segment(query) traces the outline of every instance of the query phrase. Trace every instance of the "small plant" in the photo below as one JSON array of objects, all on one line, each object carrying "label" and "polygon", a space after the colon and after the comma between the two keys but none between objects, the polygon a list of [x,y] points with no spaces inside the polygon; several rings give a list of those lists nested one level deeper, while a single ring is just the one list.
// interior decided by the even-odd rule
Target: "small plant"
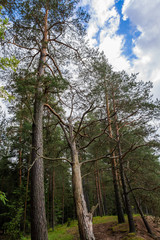
[{"label": "small plant", "polygon": [[4,192],[0,191],[0,201],[4,202],[2,203],[5,204],[6,204],[6,201],[8,201]]},{"label": "small plant", "polygon": [[67,225],[67,227],[70,227],[71,223],[71,218],[68,218]]},{"label": "small plant", "polygon": [[22,207],[18,209],[17,208],[17,213],[15,217],[13,218],[12,219],[10,222],[5,224],[4,227],[9,240],[18,240],[22,239],[22,233],[20,231],[20,226],[21,218],[23,213],[23,209]]}]

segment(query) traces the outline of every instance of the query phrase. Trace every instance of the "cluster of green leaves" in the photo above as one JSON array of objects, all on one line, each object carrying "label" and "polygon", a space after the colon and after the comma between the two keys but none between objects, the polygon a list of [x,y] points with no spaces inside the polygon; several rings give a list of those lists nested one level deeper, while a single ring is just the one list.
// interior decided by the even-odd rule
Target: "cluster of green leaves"
[{"label": "cluster of green leaves", "polygon": [[[6,27],[9,21],[10,20],[6,18],[4,19],[0,18],[0,39],[4,39],[5,37],[5,33]],[[1,9],[2,11],[2,6],[0,6],[0,16],[2,16]]]},{"label": "cluster of green leaves", "polygon": [[14,71],[16,71],[19,61],[19,60],[16,59],[14,55],[13,57],[9,58],[0,58],[0,68],[4,70],[9,67]]},{"label": "cluster of green leaves", "polygon": [[[12,58],[5,57],[7,58],[2,58],[1,56],[0,61],[0,67],[3,71],[4,70],[9,67],[10,68],[14,71],[16,71],[16,69],[19,63],[19,60],[16,59],[15,56],[10,57]],[[5,39],[5,31],[9,22],[9,19],[8,18],[2,19],[1,17],[2,13],[1,15],[2,6],[0,6],[0,39]],[[0,98],[4,98],[4,99],[9,101],[10,102],[15,98],[7,92],[4,88],[5,87],[0,87]]]},{"label": "cluster of green leaves", "polygon": [[6,204],[7,200],[6,196],[4,192],[0,191],[0,200],[4,203],[2,204]]}]

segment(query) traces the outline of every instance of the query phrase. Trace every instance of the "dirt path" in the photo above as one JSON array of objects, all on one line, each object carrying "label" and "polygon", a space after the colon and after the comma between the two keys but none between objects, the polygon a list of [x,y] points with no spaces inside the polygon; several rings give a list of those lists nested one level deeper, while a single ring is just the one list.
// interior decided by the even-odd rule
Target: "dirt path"
[{"label": "dirt path", "polygon": [[[154,222],[152,218],[148,217],[148,221],[152,230],[152,231],[156,237],[153,237],[149,235],[147,231],[141,218],[139,217],[135,217],[136,235],[135,237],[135,234],[130,234],[128,229],[128,225],[127,223],[123,224],[117,224],[116,222],[112,222],[100,224],[95,224],[94,227],[94,231],[95,239],[98,240],[128,240],[132,239],[147,240],[151,240],[155,239],[156,240],[160,240],[160,226],[158,227],[159,226],[155,223]],[[74,240],[79,240],[79,237],[77,232],[76,231]]]},{"label": "dirt path", "polygon": [[[128,227],[128,223],[116,225],[118,224],[116,222],[112,222],[110,223],[102,224],[98,224],[94,226],[94,232],[96,240],[110,240],[126,239],[128,240],[133,238],[134,234],[129,234]],[[156,237],[153,237],[149,235],[147,231],[141,218],[140,217],[136,217],[135,219],[136,231],[136,236],[140,238],[141,239],[150,240],[155,239],[160,240],[160,227],[156,226],[158,225],[154,223],[152,219],[148,219],[152,231]]]}]

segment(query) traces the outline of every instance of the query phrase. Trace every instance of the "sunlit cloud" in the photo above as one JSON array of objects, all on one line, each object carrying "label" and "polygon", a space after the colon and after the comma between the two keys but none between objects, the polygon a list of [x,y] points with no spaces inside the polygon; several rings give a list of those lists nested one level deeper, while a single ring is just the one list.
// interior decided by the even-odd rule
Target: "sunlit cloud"
[{"label": "sunlit cloud", "polygon": [[[113,68],[118,71],[123,69],[130,73],[131,72],[135,73],[139,72],[139,78],[145,81],[152,81],[156,87],[156,90],[154,89],[155,96],[158,97],[157,90],[157,86],[160,93],[160,84],[158,84],[160,81],[160,27],[159,29],[160,16],[159,12],[160,6],[160,1],[156,0],[152,1],[148,0],[141,1],[137,0],[126,0],[122,1],[116,0],[117,1],[111,0],[82,0],[82,5],[89,5],[89,12],[91,17],[89,23],[87,34],[89,39],[92,46],[98,46],[106,55],[110,64],[112,64]],[[129,36],[132,37],[130,47],[130,53],[132,53],[132,59],[126,55],[127,50],[124,55],[124,47],[126,47],[127,39],[127,34],[121,34],[117,32],[120,30],[120,17],[125,23],[128,19],[130,22],[131,31],[133,31],[132,26],[133,26],[135,30],[141,33],[137,36]],[[121,17],[115,6],[115,2],[123,4],[121,14]]]}]

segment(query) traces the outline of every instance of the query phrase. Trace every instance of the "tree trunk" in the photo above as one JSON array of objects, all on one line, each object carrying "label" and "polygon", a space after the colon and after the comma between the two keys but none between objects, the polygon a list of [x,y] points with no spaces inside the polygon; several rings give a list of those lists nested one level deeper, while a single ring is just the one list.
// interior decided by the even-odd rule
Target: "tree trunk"
[{"label": "tree trunk", "polygon": [[27,179],[26,192],[25,200],[24,213],[24,220],[23,231],[25,235],[26,229],[26,220],[27,206],[28,191],[29,182],[29,178],[30,172],[28,169],[27,175]]},{"label": "tree trunk", "polygon": [[134,223],[132,209],[130,204],[129,197],[127,193],[127,187],[125,179],[123,166],[122,159],[122,153],[121,149],[119,133],[118,122],[116,110],[116,106],[114,94],[114,91],[112,92],[113,96],[113,106],[115,114],[115,120],[116,134],[116,138],[118,146],[118,150],[119,160],[120,173],[122,185],[125,202],[125,205],[128,218],[129,226],[130,233],[131,232],[135,232],[135,225]]},{"label": "tree trunk", "polygon": [[122,204],[120,192],[118,182],[117,172],[115,168],[116,168],[115,158],[114,157],[115,155],[114,154],[112,155],[113,157],[112,161],[111,159],[112,169],[113,182],[114,188],[115,197],[116,205],[118,219],[118,223],[124,223],[125,221],[123,209]]},{"label": "tree trunk", "polygon": [[86,180],[85,182],[83,177],[82,185],[83,183],[83,188],[84,196],[86,203],[88,212],[89,210],[90,212],[90,208],[89,195],[89,188],[88,183],[88,179],[86,176]]},{"label": "tree trunk", "polygon": [[97,167],[96,161],[95,163],[95,176],[96,190],[97,195],[98,207],[98,211],[99,209],[98,214],[99,215],[102,217],[103,213],[102,215],[102,209],[101,204],[99,190],[98,177],[97,170],[98,172]]},{"label": "tree trunk", "polygon": [[43,155],[43,142],[42,127],[43,105],[39,99],[35,101],[35,112],[34,117],[35,123],[33,123],[33,140],[32,144],[33,148],[32,153],[32,159],[33,165],[31,171],[31,224],[31,239],[34,240],[48,240],[47,225],[45,209],[44,185],[44,176],[43,157],[39,157]]},{"label": "tree trunk", "polygon": [[64,178],[62,181],[62,224],[64,224],[64,211],[65,199],[64,195],[65,191],[64,182]]},{"label": "tree trunk", "polygon": [[22,134],[22,120],[20,120],[20,129],[19,144],[20,145],[19,148],[20,146],[19,153],[19,185],[21,188],[22,182],[22,147],[21,149],[22,141],[22,136],[21,138]]},{"label": "tree trunk", "polygon": [[44,19],[44,34],[42,44],[41,54],[39,64],[37,80],[37,90],[35,95],[34,112],[34,121],[32,127],[32,157],[31,180],[31,240],[47,240],[48,238],[47,224],[46,217],[45,206],[44,183],[44,174],[43,157],[42,159],[43,153],[43,111],[42,90],[40,85],[41,81],[41,78],[44,74],[44,70],[46,58],[47,52],[46,54],[47,44],[47,25],[48,9],[46,12]]},{"label": "tree trunk", "polygon": [[80,237],[81,240],[95,240],[94,234],[93,233],[92,214],[87,211],[87,208],[86,203],[84,197],[82,183],[82,179],[81,174],[80,165],[78,157],[78,151],[77,151],[75,142],[73,140],[71,148],[72,158],[72,178],[73,192],[75,203],[77,216],[78,220],[78,224]]},{"label": "tree trunk", "polygon": [[[115,196],[116,206],[117,213],[118,219],[118,223],[124,223],[125,221],[124,215],[122,202],[119,188],[118,179],[117,169],[117,165],[115,157],[115,153],[113,151],[111,161],[112,170],[113,182]],[[106,105],[106,109],[108,121],[109,127],[109,135],[112,140],[113,137],[111,121],[110,112],[108,96],[107,91],[106,85],[105,84],[105,89]],[[112,153],[112,149],[110,146],[110,150]]]},{"label": "tree trunk", "polygon": [[55,206],[54,202],[55,192],[55,171],[53,167],[52,176],[52,215],[51,213],[52,219],[51,223],[52,229],[53,231],[54,229],[54,221],[55,209],[53,208],[55,208],[54,204]]},{"label": "tree trunk", "polygon": [[101,217],[105,215],[104,207],[103,202],[102,194],[101,189],[101,185],[100,181],[99,170],[97,164],[97,162],[95,162],[95,176],[96,182],[97,198],[98,202],[99,214]]},{"label": "tree trunk", "polygon": [[131,192],[136,205],[139,213],[140,214],[146,228],[149,234],[153,235],[152,231],[149,225],[147,220],[146,219],[140,206],[138,203],[138,202],[131,187],[127,177],[126,178],[127,182],[130,190]]}]

